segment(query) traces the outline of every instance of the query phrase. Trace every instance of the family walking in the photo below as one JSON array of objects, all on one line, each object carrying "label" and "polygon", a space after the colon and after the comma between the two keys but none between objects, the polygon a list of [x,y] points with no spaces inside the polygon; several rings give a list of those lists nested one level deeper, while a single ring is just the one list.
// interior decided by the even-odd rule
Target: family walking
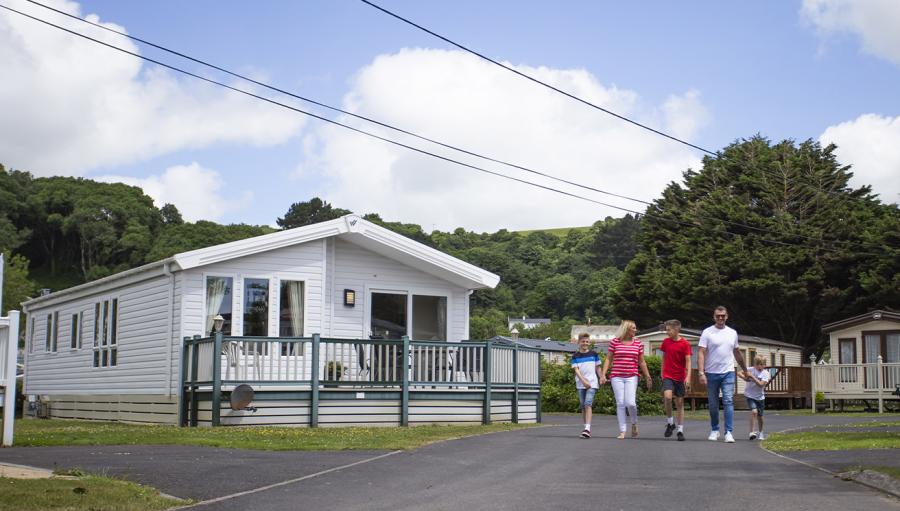
[{"label": "family walking", "polygon": [[[745,392],[751,410],[750,439],[763,439],[764,389],[770,378],[763,358],[753,359],[753,368],[749,371],[739,348],[737,332],[726,325],[728,310],[720,305],[713,313],[715,324],[705,329],[699,338],[697,367],[700,384],[706,385],[710,419],[710,432],[707,440],[716,441],[722,438],[719,412],[720,392],[724,413],[724,442],[733,444],[734,392],[736,381],[735,360],[741,369],[737,376],[748,381]],[[599,387],[609,381],[615,397],[619,430],[618,439],[625,439],[630,425],[630,435],[633,439],[639,435],[636,395],[640,374],[649,392],[653,382],[644,357],[644,344],[635,336],[637,329],[634,321],[626,320],[621,323],[616,336],[608,344],[608,355],[604,360],[590,348],[591,341],[587,333],[581,334],[578,339],[579,349],[572,358],[584,426],[581,437],[591,438],[592,402]],[[665,411],[667,418],[664,436],[668,438],[675,434],[678,441],[684,441],[684,395],[689,391],[692,374],[692,347],[680,334],[681,324],[677,319],[665,322],[666,337],[659,348],[663,355],[661,375]]]}]

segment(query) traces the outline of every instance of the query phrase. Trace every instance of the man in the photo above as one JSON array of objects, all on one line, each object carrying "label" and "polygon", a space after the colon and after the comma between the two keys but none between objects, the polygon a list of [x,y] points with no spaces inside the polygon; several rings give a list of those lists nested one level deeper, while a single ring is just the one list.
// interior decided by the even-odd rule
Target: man
[{"label": "man", "polygon": [[733,400],[736,380],[734,369],[735,359],[741,368],[740,376],[743,378],[747,368],[739,348],[737,331],[725,325],[729,315],[725,306],[717,306],[714,312],[714,325],[705,329],[701,335],[699,342],[698,367],[700,382],[707,386],[711,431],[707,440],[714,441],[719,440],[719,392],[721,391],[724,411],[725,429],[725,443],[734,443],[733,428],[734,405]]}]

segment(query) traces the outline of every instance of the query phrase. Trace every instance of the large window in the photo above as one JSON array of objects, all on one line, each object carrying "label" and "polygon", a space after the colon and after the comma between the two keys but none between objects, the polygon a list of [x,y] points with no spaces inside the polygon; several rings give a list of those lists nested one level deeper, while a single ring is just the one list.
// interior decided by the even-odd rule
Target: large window
[{"label": "large window", "polygon": [[268,336],[269,291],[269,280],[257,278],[244,278],[243,323],[243,336]]},{"label": "large window", "polygon": [[402,294],[373,292],[371,298],[371,336],[375,339],[400,339],[407,334],[407,294]]},{"label": "large window", "polygon": [[378,339],[398,339],[405,335],[410,335],[411,339],[446,341],[448,337],[447,312],[447,298],[443,296],[417,295],[410,295],[405,293],[373,292],[371,296],[371,314],[370,321],[372,337]]},{"label": "large window", "polygon": [[93,351],[93,367],[111,367],[117,365],[117,338],[118,316],[118,301],[116,297],[110,300],[104,300],[95,304]]},{"label": "large window", "polygon": [[303,336],[304,309],[304,286],[302,281],[281,280],[280,285],[280,295],[279,336],[284,337],[299,337]]},{"label": "large window", "polygon": [[221,315],[224,320],[222,331],[223,335],[231,335],[232,329],[232,297],[233,279],[230,277],[207,276],[206,281],[206,305],[205,328],[205,335],[211,335],[214,327],[214,319],[217,315]]},{"label": "large window", "polygon": [[418,340],[438,340],[443,341],[447,340],[447,298],[442,296],[431,296],[413,295],[412,338]]}]

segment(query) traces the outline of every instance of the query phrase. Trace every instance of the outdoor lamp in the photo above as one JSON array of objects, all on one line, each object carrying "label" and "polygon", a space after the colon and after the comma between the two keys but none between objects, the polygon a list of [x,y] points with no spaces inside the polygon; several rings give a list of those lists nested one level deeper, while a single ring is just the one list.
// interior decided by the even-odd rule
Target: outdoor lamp
[{"label": "outdoor lamp", "polygon": [[216,315],[213,319],[213,329],[215,333],[221,332],[225,321],[222,315],[220,314]]},{"label": "outdoor lamp", "polygon": [[355,306],[355,291],[351,289],[344,289],[344,305],[352,307]]}]

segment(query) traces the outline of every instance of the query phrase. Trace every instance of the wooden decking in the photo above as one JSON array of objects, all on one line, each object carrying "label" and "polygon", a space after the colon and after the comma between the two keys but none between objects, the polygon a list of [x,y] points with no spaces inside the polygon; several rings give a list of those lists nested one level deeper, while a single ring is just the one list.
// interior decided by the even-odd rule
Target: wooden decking
[{"label": "wooden decking", "polygon": [[[809,367],[775,366],[780,370],[766,389],[766,401],[786,401],[787,407],[792,410],[797,400],[811,400],[811,376]],[[691,390],[685,396],[689,402],[692,410],[697,409],[697,403],[707,401],[707,390],[706,385],[700,383],[698,371],[692,371]],[[736,398],[735,403],[739,408],[746,406],[743,398]],[[737,396],[737,385],[735,393]]]}]

